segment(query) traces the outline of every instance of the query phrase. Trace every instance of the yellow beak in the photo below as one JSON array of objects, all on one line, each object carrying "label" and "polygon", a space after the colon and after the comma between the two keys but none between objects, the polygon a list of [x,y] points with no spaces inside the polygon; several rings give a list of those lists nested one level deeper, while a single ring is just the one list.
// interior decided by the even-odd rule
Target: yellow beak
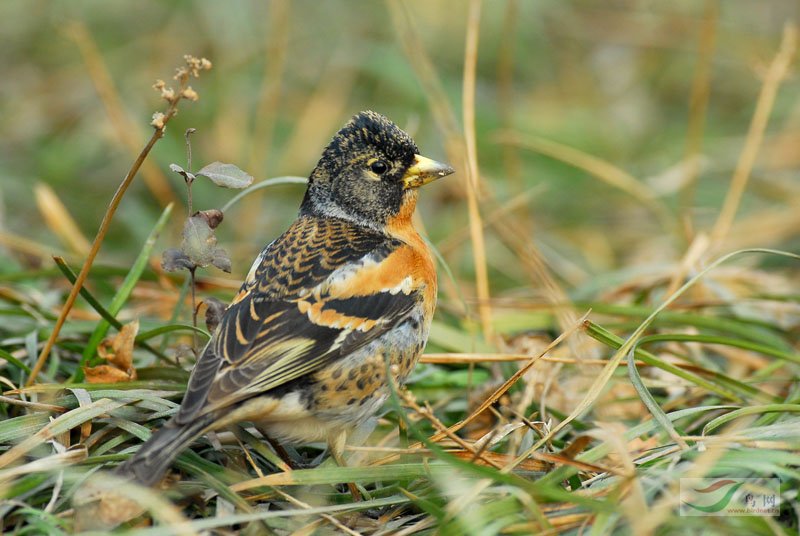
[{"label": "yellow beak", "polygon": [[446,164],[438,162],[420,155],[415,155],[415,159],[412,165],[403,176],[402,181],[405,189],[417,188],[426,184],[455,172],[453,168]]}]

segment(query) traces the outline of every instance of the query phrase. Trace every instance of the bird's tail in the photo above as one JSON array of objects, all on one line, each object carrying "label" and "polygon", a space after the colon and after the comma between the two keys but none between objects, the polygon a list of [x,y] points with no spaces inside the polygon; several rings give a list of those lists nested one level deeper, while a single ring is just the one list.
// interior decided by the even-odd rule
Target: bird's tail
[{"label": "bird's tail", "polygon": [[134,455],[116,469],[118,475],[132,478],[139,483],[145,486],[151,486],[159,482],[174,460],[194,439],[204,432],[213,421],[213,415],[207,414],[187,423],[177,424],[174,419],[170,421],[152,435],[139,449]]}]

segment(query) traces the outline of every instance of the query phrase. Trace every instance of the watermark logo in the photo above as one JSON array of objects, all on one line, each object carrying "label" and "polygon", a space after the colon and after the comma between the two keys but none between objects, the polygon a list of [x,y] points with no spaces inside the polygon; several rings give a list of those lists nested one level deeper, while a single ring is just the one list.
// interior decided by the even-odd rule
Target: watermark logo
[{"label": "watermark logo", "polygon": [[778,516],[780,508],[779,479],[775,478],[681,478],[680,483],[680,516]]}]

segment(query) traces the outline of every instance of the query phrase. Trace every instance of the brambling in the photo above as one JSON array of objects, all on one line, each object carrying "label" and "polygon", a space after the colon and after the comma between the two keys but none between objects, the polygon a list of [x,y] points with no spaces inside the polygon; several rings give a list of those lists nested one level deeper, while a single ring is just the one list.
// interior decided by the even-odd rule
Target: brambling
[{"label": "brambling", "polygon": [[159,430],[117,471],[147,485],[158,483],[176,456],[200,435],[243,421],[253,422],[264,434],[279,442],[302,443],[326,440],[333,455],[340,464],[347,433],[378,411],[390,392],[387,371],[401,385],[415,366],[426,343],[436,302],[437,278],[430,250],[411,223],[418,196],[418,187],[455,172],[451,167],[421,156],[412,138],[384,116],[367,110],[354,116],[332,139],[312,173],[297,218],[287,231],[261,251],[193,370],[178,413]]}]

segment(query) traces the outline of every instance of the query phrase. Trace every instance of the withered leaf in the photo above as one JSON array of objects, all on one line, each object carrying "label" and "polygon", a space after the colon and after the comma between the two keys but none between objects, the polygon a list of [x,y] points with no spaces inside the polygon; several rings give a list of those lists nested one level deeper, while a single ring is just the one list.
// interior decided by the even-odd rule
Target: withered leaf
[{"label": "withered leaf", "polygon": [[231,262],[226,251],[216,245],[217,239],[212,229],[203,215],[197,214],[186,220],[184,227],[181,248],[182,252],[191,262],[194,266],[205,267],[211,264],[220,269],[227,272],[231,272]]},{"label": "withered leaf", "polygon": [[225,250],[221,248],[217,248],[214,253],[214,257],[211,262],[214,266],[223,271],[227,273],[231,273],[231,260]]},{"label": "withered leaf", "polygon": [[135,378],[135,374],[132,375],[111,365],[100,365],[93,367],[83,367],[85,378],[88,383],[122,383],[131,381]]},{"label": "withered leaf", "polygon": [[216,229],[223,220],[224,216],[222,211],[217,209],[211,209],[209,210],[199,211],[194,215],[204,218],[208,224],[211,229]]},{"label": "withered leaf", "polygon": [[183,238],[181,246],[181,250],[195,266],[206,267],[213,261],[217,243],[217,239],[213,231],[203,216],[195,215],[186,220],[182,234]]},{"label": "withered leaf", "polygon": [[227,307],[225,303],[218,299],[213,297],[209,297],[204,300],[207,307],[205,314],[205,320],[208,331],[213,334],[220,321],[223,314]]},{"label": "withered leaf", "polygon": [[135,338],[139,329],[139,321],[137,319],[127,324],[123,325],[119,332],[113,339],[112,345],[113,355],[107,358],[109,362],[122,370],[133,370],[133,353]]},{"label": "withered leaf", "polygon": [[183,269],[190,270],[194,265],[189,257],[180,250],[175,248],[170,248],[166,250],[162,254],[161,266],[165,271],[172,272],[178,271]]},{"label": "withered leaf", "polygon": [[236,188],[240,189],[248,186],[254,181],[253,177],[233,164],[229,164],[216,161],[204,167],[195,174],[207,177],[219,186],[227,188]]},{"label": "withered leaf", "polygon": [[170,170],[181,175],[185,181],[189,183],[193,182],[196,178],[195,174],[185,170],[179,165],[173,163],[169,165]]},{"label": "withered leaf", "polygon": [[138,319],[123,326],[117,334],[102,341],[98,348],[98,355],[105,359],[109,364],[83,368],[88,383],[114,383],[130,381],[136,379],[136,372],[133,366],[133,351],[136,337],[139,327]]}]

